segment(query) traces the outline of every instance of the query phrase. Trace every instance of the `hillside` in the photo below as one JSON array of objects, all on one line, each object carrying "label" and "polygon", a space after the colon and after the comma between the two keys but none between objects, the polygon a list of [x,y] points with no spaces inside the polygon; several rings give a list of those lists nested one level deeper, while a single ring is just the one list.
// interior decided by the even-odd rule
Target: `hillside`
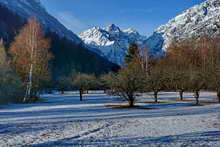
[{"label": "hillside", "polygon": [[51,45],[51,50],[54,55],[54,59],[52,63],[51,69],[56,80],[60,76],[67,75],[74,71],[79,72],[92,73],[99,74],[118,69],[117,65],[113,64],[106,59],[91,51],[86,47],[79,37],[67,29],[58,21],[48,13],[38,0],[29,1],[27,0],[0,0],[0,9],[1,13],[0,18],[0,38],[3,38],[7,46],[12,42],[15,36],[26,22],[29,17],[33,16],[37,18],[42,25],[47,35],[51,40],[52,44]]},{"label": "hillside", "polygon": [[173,38],[178,39],[182,39],[190,37],[198,37],[203,34],[207,34],[211,36],[218,36],[220,33],[220,1],[218,0],[208,0],[187,10],[182,13],[169,21],[168,23],[161,26],[145,41],[145,44],[150,50],[154,55],[161,55],[166,50],[169,45],[170,42]]}]

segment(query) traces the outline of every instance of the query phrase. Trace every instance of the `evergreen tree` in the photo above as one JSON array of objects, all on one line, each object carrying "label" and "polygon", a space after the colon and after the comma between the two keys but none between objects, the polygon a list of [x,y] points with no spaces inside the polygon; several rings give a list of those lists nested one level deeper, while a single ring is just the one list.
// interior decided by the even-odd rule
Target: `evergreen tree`
[{"label": "evergreen tree", "polygon": [[127,65],[131,62],[132,62],[133,59],[139,55],[139,51],[138,46],[136,43],[130,43],[129,46],[128,53],[125,58],[125,64]]},{"label": "evergreen tree", "polygon": [[6,104],[15,102],[19,102],[20,101],[19,97],[20,97],[22,93],[22,89],[21,84],[22,86],[20,79],[14,72],[10,67],[7,56],[5,48],[1,39],[0,41],[0,104]]},{"label": "evergreen tree", "polygon": [[4,45],[3,46],[3,42],[4,41],[0,40],[0,66],[6,66],[7,64],[7,57]]}]

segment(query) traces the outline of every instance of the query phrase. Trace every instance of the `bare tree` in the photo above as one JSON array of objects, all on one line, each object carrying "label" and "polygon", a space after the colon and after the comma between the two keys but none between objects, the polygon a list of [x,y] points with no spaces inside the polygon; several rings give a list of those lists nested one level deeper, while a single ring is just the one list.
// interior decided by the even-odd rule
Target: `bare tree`
[{"label": "bare tree", "polygon": [[[220,48],[219,43],[220,39],[219,38],[211,37],[207,35],[204,34],[198,39],[193,43],[196,44],[194,50],[196,50],[197,51],[193,53],[196,54],[197,54],[197,60],[194,60],[194,67],[192,77],[194,77],[192,81],[194,86],[194,89],[197,89],[195,93],[196,97],[200,96],[199,95],[198,92],[199,88],[202,89],[208,89],[208,87],[213,87],[217,92],[218,90],[220,85],[219,84],[219,75],[220,53]],[[198,105],[198,101],[197,99],[197,103]],[[196,83],[193,82],[195,81]],[[209,85],[211,84],[212,86]],[[196,75],[196,79],[195,77]]]},{"label": "bare tree", "polygon": [[180,100],[183,100],[183,94],[187,89],[188,91],[189,79],[189,74],[188,69],[191,64],[192,64],[189,57],[191,56],[191,42],[188,40],[179,41],[177,40],[173,40],[170,44],[168,48],[166,56],[163,60],[163,67],[165,68],[166,74],[168,81],[167,85],[167,89],[179,91]]},{"label": "bare tree", "polygon": [[113,86],[113,80],[115,76],[115,74],[113,73],[107,73],[109,74],[102,75],[100,78],[100,84],[102,88],[103,88],[105,93],[106,93],[107,90],[112,90],[113,89],[112,84]]},{"label": "bare tree", "polygon": [[165,71],[160,61],[156,61],[150,70],[150,75],[146,76],[146,82],[147,82],[145,86],[146,87],[146,91],[153,91],[154,93],[154,95],[155,103],[159,102],[158,101],[158,94],[161,90],[165,89],[165,87],[167,83],[165,73]]},{"label": "bare tree", "polygon": [[170,44],[166,58],[166,64],[170,67],[173,72],[170,71],[169,75],[170,83],[170,88],[172,88],[176,90],[179,88],[181,100],[183,92],[187,89],[193,91],[198,105],[199,101],[199,91],[202,89],[206,88],[207,82],[207,75],[206,77],[207,72],[207,68],[209,65],[209,58],[210,54],[210,50],[212,50],[210,47],[210,38],[206,36],[201,36],[200,38],[196,38],[194,37],[179,41],[180,40],[175,40]]},{"label": "bare tree", "polygon": [[146,73],[147,74],[149,74],[149,65],[150,67],[149,62],[149,57],[148,50],[149,49],[142,47],[137,48],[139,49],[137,57],[138,60],[139,58],[139,62],[142,68]]},{"label": "bare tree", "polygon": [[144,87],[146,83],[145,80],[146,79],[145,76],[146,75],[143,70],[138,60],[134,60],[128,64],[129,65],[121,69],[117,75],[113,77],[115,79],[112,79],[112,91],[114,91],[114,94],[119,96],[123,99],[127,101],[128,101],[130,107],[133,107],[136,101],[137,97],[139,93],[144,91]]},{"label": "bare tree", "polygon": [[220,101],[220,70],[219,63],[217,66],[217,63],[215,68],[213,67],[212,67],[208,70],[206,72],[207,86],[208,90],[217,91],[217,96],[219,103]]},{"label": "bare tree", "polygon": [[165,82],[165,89],[168,90],[174,90],[178,92],[179,92],[179,94],[180,100],[184,100],[183,99],[184,92],[188,90],[189,80],[189,74],[187,70],[181,69],[182,70],[177,69],[172,66],[164,66],[165,70],[165,72],[164,76],[167,82],[166,84]]},{"label": "bare tree", "polygon": [[211,90],[217,91],[218,100],[220,103],[220,47],[219,43],[220,39],[219,37],[213,37],[203,36],[203,38],[199,41],[202,41],[203,48],[202,52],[201,52],[204,57],[202,58],[203,60],[205,71],[203,72],[206,79],[207,80],[206,83],[208,89]]},{"label": "bare tree", "polygon": [[72,78],[73,84],[74,87],[78,89],[79,89],[80,97],[80,101],[84,100],[83,99],[83,92],[92,88],[92,86],[94,86],[95,81],[96,83],[96,77],[93,75],[83,74],[79,73],[76,75],[74,74]]},{"label": "bare tree", "polygon": [[58,88],[61,92],[61,94],[64,94],[64,91],[68,89],[69,88],[70,88],[71,83],[71,79],[68,77],[61,77],[60,79],[59,77],[58,84]]},{"label": "bare tree", "polygon": [[47,80],[49,76],[48,67],[48,62],[51,58],[52,56],[49,52],[48,50],[50,42],[48,39],[46,39],[42,28],[41,27],[40,23],[35,19],[37,18],[30,18],[27,23],[24,27],[20,32],[18,36],[16,36],[15,40],[12,44],[10,48],[10,52],[13,58],[13,65],[14,65],[17,72],[19,74],[26,86],[26,91],[23,102],[24,101],[25,103],[29,99],[35,95],[37,90],[41,84],[42,81]]},{"label": "bare tree", "polygon": [[203,88],[204,90],[205,84],[206,86],[206,81],[202,72],[201,71],[191,70],[190,72],[189,70],[190,76],[189,88],[194,92],[194,96],[196,100],[196,103],[198,106],[199,102],[200,92]]}]

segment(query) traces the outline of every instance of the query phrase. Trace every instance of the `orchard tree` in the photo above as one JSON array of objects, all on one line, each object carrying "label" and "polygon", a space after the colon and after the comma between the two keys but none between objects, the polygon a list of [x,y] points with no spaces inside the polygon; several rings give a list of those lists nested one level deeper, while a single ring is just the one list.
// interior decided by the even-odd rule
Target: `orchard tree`
[{"label": "orchard tree", "polygon": [[40,24],[36,19],[37,18],[30,18],[27,23],[16,37],[10,48],[10,52],[12,56],[13,64],[17,73],[18,73],[22,80],[26,89],[25,95],[23,101],[26,102],[32,97],[35,97],[37,91],[40,87],[43,81],[48,80],[49,76],[49,69],[48,71],[49,66],[48,63],[52,56],[50,52],[48,50],[50,46],[50,42],[49,39],[45,38],[45,36],[42,28]]},{"label": "orchard tree", "polygon": [[[191,69],[191,75],[190,73],[191,79],[191,83],[192,88],[195,92],[195,97],[198,105],[199,101],[199,90],[204,89],[208,89],[209,85],[209,84],[213,84],[216,90],[219,90],[218,86],[219,80],[218,75],[219,70],[218,69],[220,58],[220,48],[219,43],[220,39],[218,38],[211,37],[206,35],[202,35],[200,38],[192,42],[191,42],[190,46],[194,44],[193,49],[191,52],[191,61],[192,65],[190,69]],[[213,72],[213,75],[210,75],[211,72]],[[217,80],[217,82],[215,81],[213,80]],[[212,79],[211,81],[209,80]]]},{"label": "orchard tree", "polygon": [[59,77],[58,84],[58,88],[61,92],[61,94],[64,94],[64,91],[68,89],[69,88],[70,88],[71,79],[68,77],[61,77],[60,79]]},{"label": "orchard tree", "polygon": [[100,84],[103,89],[104,89],[104,90],[106,94],[106,90],[112,90],[113,88],[112,89],[113,81],[114,77],[115,79],[115,74],[113,73],[107,73],[109,74],[102,75],[100,78]]},{"label": "orchard tree", "polygon": [[219,104],[220,102],[220,66],[218,65],[216,65],[216,68],[214,68],[212,67],[211,69],[207,70],[206,75],[207,82],[208,88],[208,90],[217,91],[217,96]]},{"label": "orchard tree", "polygon": [[83,74],[79,73],[76,75],[77,74],[73,74],[72,81],[73,87],[77,88],[79,90],[80,96],[80,101],[84,100],[83,99],[83,95],[84,91],[86,91],[92,88],[95,85],[93,85],[96,81],[96,77],[93,75]]},{"label": "orchard tree", "polygon": [[138,60],[133,60],[133,61],[129,63],[126,67],[122,68],[113,78],[111,81],[112,81],[112,90],[116,96],[117,95],[120,96],[120,97],[128,102],[130,107],[133,107],[137,99],[138,94],[144,91],[145,81],[146,78],[145,77],[146,75],[143,70],[139,62],[136,61]]},{"label": "orchard tree", "polygon": [[168,82],[166,86],[168,90],[174,90],[179,91],[180,100],[183,100],[183,94],[187,89],[188,91],[189,79],[189,74],[188,69],[191,64],[189,57],[190,57],[190,48],[191,48],[190,44],[188,40],[179,41],[177,40],[173,40],[168,47],[166,56],[163,60],[163,65],[165,69],[167,80],[168,78]]},{"label": "orchard tree", "polygon": [[153,66],[150,71],[150,75],[149,75],[146,77],[146,81],[147,83],[145,87],[146,89],[146,91],[153,91],[154,95],[155,103],[159,102],[158,101],[158,94],[161,90],[165,89],[165,87],[167,83],[167,79],[165,78],[165,74],[163,66],[162,67],[160,62],[159,60],[156,64],[156,65]]},{"label": "orchard tree", "polygon": [[189,79],[190,75],[189,75],[188,71],[184,70],[174,70],[173,73],[170,73],[171,76],[170,77],[171,87],[174,87],[172,88],[179,92],[180,100],[183,100],[183,96],[184,92],[188,90],[188,84],[190,83]]},{"label": "orchard tree", "polygon": [[165,69],[164,72],[163,77],[164,75],[164,80],[167,82],[163,84],[164,86],[164,90],[174,90],[178,92],[179,92],[179,94],[180,100],[184,100],[183,99],[184,92],[188,90],[189,80],[189,74],[187,70],[182,69],[178,69],[171,65],[164,65],[163,68]]},{"label": "orchard tree", "polygon": [[217,93],[218,100],[220,103],[220,44],[219,46],[220,38],[218,37],[208,37],[206,36],[202,38],[203,48],[202,52],[204,56],[203,61],[203,62],[207,63],[205,65],[205,70],[204,75],[205,73],[205,78],[207,79],[206,83],[209,90],[213,90],[218,92]]},{"label": "orchard tree", "polygon": [[190,74],[190,78],[189,87],[194,93],[194,97],[196,100],[196,104],[198,105],[199,103],[200,91],[205,87],[206,83],[206,78],[205,80],[203,73],[201,71],[191,70],[193,71],[189,71]]}]

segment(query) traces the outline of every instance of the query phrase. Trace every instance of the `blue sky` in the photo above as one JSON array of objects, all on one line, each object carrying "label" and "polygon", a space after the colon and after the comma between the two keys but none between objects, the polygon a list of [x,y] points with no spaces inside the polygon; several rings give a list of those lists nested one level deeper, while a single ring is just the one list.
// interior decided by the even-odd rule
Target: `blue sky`
[{"label": "blue sky", "polygon": [[86,29],[90,28],[94,26],[100,26],[102,27],[109,24],[114,24],[118,25],[121,29],[132,28],[137,29],[141,34],[146,35],[150,35],[156,28],[162,24],[166,23],[167,21],[183,11],[195,5],[205,1],[206,0],[41,0],[43,4],[49,12],[51,14],[60,20],[64,25],[77,34],[82,31]]}]

